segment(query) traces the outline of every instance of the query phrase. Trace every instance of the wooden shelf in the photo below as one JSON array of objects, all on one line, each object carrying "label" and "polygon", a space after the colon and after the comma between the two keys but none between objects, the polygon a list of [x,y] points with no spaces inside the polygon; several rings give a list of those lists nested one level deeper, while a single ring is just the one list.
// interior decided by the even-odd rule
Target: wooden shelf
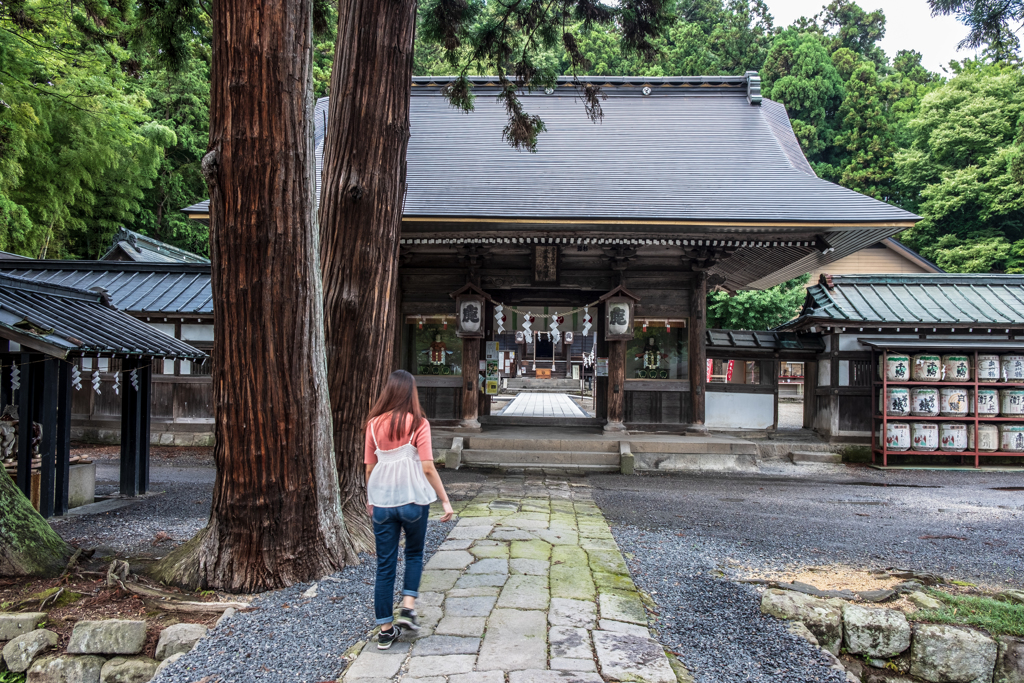
[{"label": "wooden shelf", "polygon": [[[905,381],[897,380],[885,382],[877,379],[874,383],[875,386],[883,386],[884,383],[887,386],[918,386],[947,387],[964,386],[973,387],[978,383],[972,381],[958,382],[933,382]],[[995,383],[985,383],[986,385],[997,386]]]},{"label": "wooden shelf", "polygon": [[[932,451],[917,451],[913,450],[901,451],[888,450],[888,456],[899,455],[929,455],[940,454],[945,455],[976,456],[1024,457],[1024,452],[983,451],[976,451],[968,449],[961,451],[945,451],[937,449]],[[884,451],[876,447],[873,452],[880,454]]]},{"label": "wooden shelf", "polygon": [[[997,416],[989,417],[959,416],[887,416],[886,421],[941,421],[954,422],[958,421],[963,422],[1019,422],[1024,424],[1024,416],[1020,417],[1001,417]],[[880,422],[883,418],[877,414],[874,419]]]}]

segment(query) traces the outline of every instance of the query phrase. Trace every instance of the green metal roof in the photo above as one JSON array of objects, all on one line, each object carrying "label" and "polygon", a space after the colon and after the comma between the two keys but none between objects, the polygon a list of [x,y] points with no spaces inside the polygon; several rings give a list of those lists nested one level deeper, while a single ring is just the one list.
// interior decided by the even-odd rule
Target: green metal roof
[{"label": "green metal roof", "polygon": [[814,324],[837,324],[849,326],[914,327],[938,326],[965,327],[1024,327],[1024,276],[982,274],[839,275],[822,274],[818,284],[808,288],[806,300],[799,316],[778,329],[801,329]]}]

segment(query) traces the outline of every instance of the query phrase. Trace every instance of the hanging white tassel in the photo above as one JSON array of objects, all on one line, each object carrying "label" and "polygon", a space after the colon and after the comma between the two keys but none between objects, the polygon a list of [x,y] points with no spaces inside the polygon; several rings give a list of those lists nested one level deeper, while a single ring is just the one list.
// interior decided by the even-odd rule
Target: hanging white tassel
[{"label": "hanging white tassel", "polygon": [[503,307],[501,304],[496,304],[494,310],[494,316],[498,335],[504,333],[503,320],[504,322]]},{"label": "hanging white tassel", "polygon": [[558,328],[558,315],[556,311],[552,316],[549,326],[550,331],[553,343],[559,343],[561,336],[561,334]]},{"label": "hanging white tassel", "polygon": [[113,390],[115,395],[119,395],[121,378],[121,372],[114,372],[114,379]]},{"label": "hanging white tassel", "polygon": [[526,343],[533,343],[533,333],[531,327],[531,315],[529,311],[524,318],[523,327]]},{"label": "hanging white tassel", "polygon": [[137,369],[132,369],[130,373],[130,380],[133,388],[137,391],[139,388],[139,384],[138,373]]},{"label": "hanging white tassel", "polygon": [[18,365],[12,365],[11,376],[11,385],[12,391],[17,391],[20,387],[20,369]]},{"label": "hanging white tassel", "polygon": [[101,394],[101,377],[98,369],[94,369],[94,370],[91,376],[91,380],[93,388],[96,394]]},{"label": "hanging white tassel", "polygon": [[77,365],[72,367],[71,373],[71,377],[72,387],[76,390],[81,390],[82,387],[81,382],[81,373]]},{"label": "hanging white tassel", "polygon": [[592,318],[589,313],[589,307],[585,305],[584,310],[583,324],[582,333],[585,338],[589,333],[592,326]]}]

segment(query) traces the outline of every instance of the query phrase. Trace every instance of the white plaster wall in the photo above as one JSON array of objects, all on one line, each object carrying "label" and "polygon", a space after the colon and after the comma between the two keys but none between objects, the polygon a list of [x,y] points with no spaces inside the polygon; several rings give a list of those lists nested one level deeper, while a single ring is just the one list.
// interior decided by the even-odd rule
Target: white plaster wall
[{"label": "white plaster wall", "polygon": [[751,394],[708,391],[706,395],[705,423],[708,428],[729,429],[769,429],[774,423],[774,394]]}]

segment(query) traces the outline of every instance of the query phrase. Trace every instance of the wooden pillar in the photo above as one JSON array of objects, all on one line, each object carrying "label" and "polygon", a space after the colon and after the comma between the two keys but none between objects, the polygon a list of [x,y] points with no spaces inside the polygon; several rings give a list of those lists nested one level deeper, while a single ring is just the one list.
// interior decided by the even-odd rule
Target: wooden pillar
[{"label": "wooden pillar", "polygon": [[462,380],[462,418],[461,427],[467,429],[479,429],[478,413],[479,405],[478,398],[479,388],[478,375],[479,377],[480,340],[475,338],[466,338],[462,340],[463,345]]},{"label": "wooden pillar", "polygon": [[57,399],[58,413],[55,437],[56,449],[56,467],[54,487],[54,514],[61,516],[68,512],[69,484],[70,436],[72,397],[71,372],[74,361],[70,362],[59,362]]},{"label": "wooden pillar", "polygon": [[137,369],[139,360],[132,358],[122,360],[121,375],[121,451],[120,474],[120,492],[122,496],[135,497],[141,494],[140,475],[142,474],[141,455],[142,421],[141,416],[141,392],[131,384],[131,370]]},{"label": "wooden pillar", "polygon": [[808,429],[813,429],[817,398],[816,392],[818,375],[818,366],[816,361],[804,361],[803,407],[803,428]]},{"label": "wooden pillar", "polygon": [[626,351],[627,341],[608,341],[608,371],[607,418],[604,431],[624,431],[624,407]]},{"label": "wooden pillar", "polygon": [[16,390],[15,398],[18,402],[19,425],[18,430],[18,466],[16,482],[19,489],[23,492],[25,496],[31,499],[31,443],[33,431],[33,388],[32,383],[34,366],[30,361],[29,353],[23,353],[17,361],[20,374],[20,388]]},{"label": "wooden pillar", "polygon": [[40,381],[38,421],[42,429],[40,448],[41,461],[40,474],[39,512],[45,519],[54,515],[55,502],[56,454],[58,414],[58,378],[59,372],[58,363],[64,362],[54,357],[46,357],[39,365],[38,377]]},{"label": "wooden pillar", "polygon": [[698,272],[695,277],[690,302],[691,316],[688,328],[690,382],[692,414],[692,426],[699,431],[706,431],[705,426],[706,366],[707,362],[706,345],[706,309],[707,275],[703,272]]},{"label": "wooden pillar", "polygon": [[151,360],[141,360],[138,372],[139,380],[139,397],[140,413],[139,470],[138,481],[140,494],[148,493],[150,460],[151,420],[152,374],[152,364],[159,361]]}]

